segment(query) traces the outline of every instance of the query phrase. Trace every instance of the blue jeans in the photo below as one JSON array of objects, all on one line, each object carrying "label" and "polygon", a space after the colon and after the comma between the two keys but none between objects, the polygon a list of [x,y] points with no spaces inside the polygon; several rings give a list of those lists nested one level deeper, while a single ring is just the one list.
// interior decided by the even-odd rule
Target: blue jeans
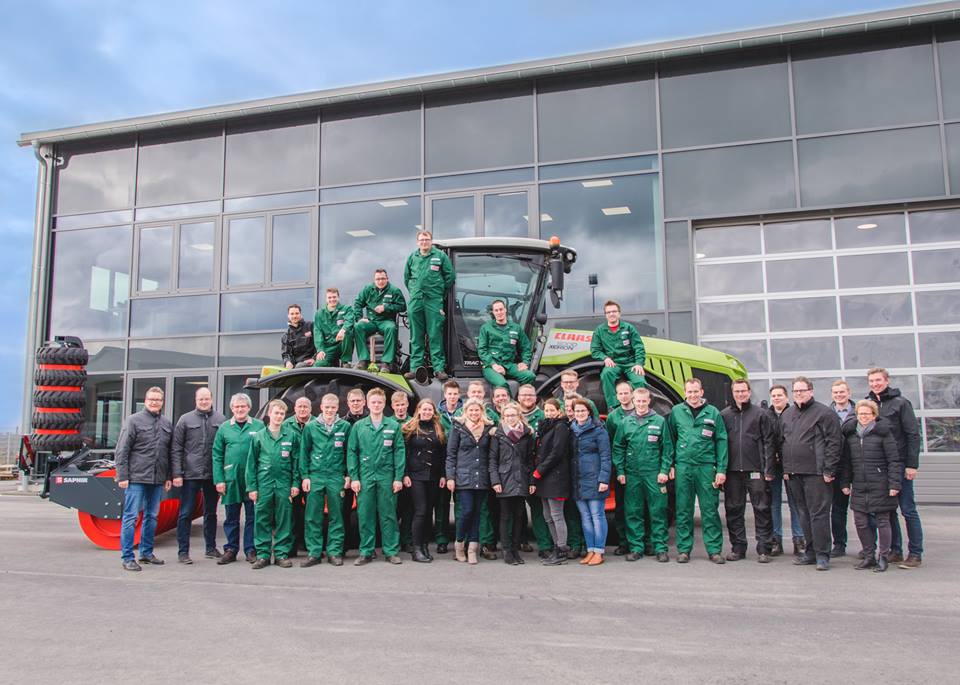
[{"label": "blue jeans", "polygon": [[140,558],[148,557],[153,554],[157,517],[164,491],[162,484],[129,483],[125,491],[122,516],[121,540],[121,553],[123,561],[130,561],[134,559],[134,541],[137,518],[142,510],[143,517],[139,547]]},{"label": "blue jeans", "polygon": [[[782,469],[778,468],[774,470],[774,479],[770,482],[771,500],[771,506],[774,538],[782,540],[783,535],[782,526],[782,499],[784,483]],[[802,538],[804,534],[800,520],[800,516],[793,498],[788,491],[787,497],[790,514],[791,533],[793,538]]]},{"label": "blue jeans", "polygon": [[[908,554],[922,557],[923,551],[923,535],[921,521],[915,500],[914,487],[914,480],[908,480],[904,474],[901,479],[901,487],[899,495],[899,507],[905,522],[908,539]],[[892,534],[891,551],[903,555],[903,547],[902,534],[897,511],[890,512]]]},{"label": "blue jeans", "polygon": [[225,505],[225,517],[223,526],[226,539],[224,546],[224,551],[231,550],[235,552],[239,552],[240,511],[242,506],[244,512],[243,551],[247,554],[255,554],[254,535],[254,522],[255,518],[254,503],[248,499],[244,499],[243,503],[229,504]]},{"label": "blue jeans", "polygon": [[576,504],[579,511],[586,545],[588,552],[604,553],[608,527],[604,509],[605,499],[591,499],[587,500],[576,500]]},{"label": "blue jeans", "polygon": [[190,546],[190,534],[197,494],[202,491],[203,495],[203,533],[205,544],[205,551],[212,551],[216,546],[217,512],[218,494],[211,478],[207,480],[184,480],[183,485],[180,490],[179,504],[179,512],[177,526],[178,555],[188,555]]},{"label": "blue jeans", "polygon": [[462,542],[479,542],[479,534],[481,506],[486,497],[486,490],[463,489],[456,492],[459,506],[459,515],[456,522],[456,540]]}]

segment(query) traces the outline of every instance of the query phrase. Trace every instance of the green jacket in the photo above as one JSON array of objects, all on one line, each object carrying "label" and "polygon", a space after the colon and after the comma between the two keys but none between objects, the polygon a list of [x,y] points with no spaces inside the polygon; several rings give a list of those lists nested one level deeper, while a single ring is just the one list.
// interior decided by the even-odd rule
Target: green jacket
[{"label": "green jacket", "polygon": [[640,418],[635,412],[631,412],[623,417],[613,442],[612,459],[617,473],[628,477],[647,476],[655,474],[667,475],[673,465],[674,453],[673,441],[665,419],[651,410]]},{"label": "green jacket", "polygon": [[705,403],[695,418],[688,402],[682,402],[672,408],[668,421],[669,430],[675,446],[675,463],[687,465],[714,465],[719,473],[726,473],[728,462],[728,448],[726,427],[719,411],[712,405]]},{"label": "green jacket", "polygon": [[419,250],[415,250],[407,259],[404,270],[404,282],[407,288],[411,302],[418,300],[437,300],[442,301],[447,291],[455,282],[455,274],[451,261],[447,255],[434,246],[426,255],[421,255]]},{"label": "green jacket", "polygon": [[302,435],[305,425],[309,425],[312,418],[308,420],[307,424],[303,425],[300,424],[295,415],[291,415],[286,418],[283,422],[282,426],[288,426],[295,430]]},{"label": "green jacket", "polygon": [[351,334],[354,323],[354,312],[353,307],[340,302],[334,310],[330,311],[325,304],[316,311],[314,318],[314,332],[315,344],[318,350],[323,346],[330,346],[336,344],[335,338],[341,328],[345,329],[347,335]]},{"label": "green jacket", "polygon": [[300,450],[300,433],[288,425],[282,425],[276,438],[266,426],[252,435],[250,442],[250,450],[246,465],[246,476],[248,492],[276,489],[288,494],[289,489],[295,487],[299,489],[300,485],[298,457]]},{"label": "green jacket", "polygon": [[241,428],[232,417],[220,425],[214,438],[212,453],[214,483],[226,483],[226,490],[221,499],[223,504],[239,504],[245,499],[247,491],[245,473],[251,435],[264,428],[264,423],[257,419],[250,417]]},{"label": "green jacket", "polygon": [[519,324],[509,321],[502,326],[493,321],[488,321],[480,327],[477,350],[482,364],[485,368],[491,366],[495,363],[502,365],[512,364],[520,362],[530,365],[532,350],[530,340]]},{"label": "green jacket", "polygon": [[606,323],[600,325],[594,330],[591,343],[591,355],[595,360],[602,361],[608,356],[620,366],[644,365],[645,361],[645,349],[639,333],[633,325],[621,320],[616,332],[611,331]]},{"label": "green jacket", "polygon": [[300,448],[300,471],[301,479],[309,479],[313,481],[343,481],[347,474],[346,452],[352,424],[338,417],[329,431],[320,416],[309,422],[302,433]]},{"label": "green jacket", "polygon": [[[373,283],[366,285],[357,296],[353,306],[355,322],[365,318],[372,322],[387,321],[395,321],[398,315],[406,310],[406,301],[401,290],[389,282],[382,291]],[[385,306],[383,313],[378,313],[373,309],[381,304]]]},{"label": "green jacket", "polygon": [[625,412],[621,406],[617,406],[608,413],[605,423],[605,427],[608,433],[612,445],[615,439],[618,430],[627,416],[635,414],[633,408]]},{"label": "green jacket", "polygon": [[405,446],[399,423],[393,417],[384,416],[379,427],[375,428],[369,415],[354,424],[349,434],[347,450],[347,469],[351,480],[358,480],[363,484],[367,482],[385,482],[402,481],[405,470]]},{"label": "green jacket", "polygon": [[545,419],[545,415],[543,411],[540,407],[535,407],[529,414],[523,414],[523,418],[527,421],[528,425],[536,432],[541,421]]}]

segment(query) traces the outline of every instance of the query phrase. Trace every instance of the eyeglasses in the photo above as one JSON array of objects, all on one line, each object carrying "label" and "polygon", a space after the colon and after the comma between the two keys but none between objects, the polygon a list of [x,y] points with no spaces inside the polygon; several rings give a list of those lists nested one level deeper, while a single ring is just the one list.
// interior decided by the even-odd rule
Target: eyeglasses
[{"label": "eyeglasses", "polygon": [[807,388],[802,388],[804,389],[794,389],[793,392],[795,394],[801,394],[811,392],[811,389]]}]

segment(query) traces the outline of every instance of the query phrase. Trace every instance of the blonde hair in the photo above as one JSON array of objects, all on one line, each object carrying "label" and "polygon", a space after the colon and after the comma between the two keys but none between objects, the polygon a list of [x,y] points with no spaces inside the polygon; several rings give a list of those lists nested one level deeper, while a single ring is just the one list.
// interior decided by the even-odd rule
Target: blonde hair
[{"label": "blonde hair", "polygon": [[872,400],[866,399],[858,400],[855,406],[855,413],[862,407],[866,407],[870,409],[872,413],[875,418],[879,417],[879,408],[877,404]]},{"label": "blonde hair", "polygon": [[463,405],[461,415],[455,419],[461,424],[466,425],[467,415],[467,408],[475,405],[481,408],[481,423],[488,425],[493,425],[493,421],[486,415],[486,405],[478,399],[469,397]]}]

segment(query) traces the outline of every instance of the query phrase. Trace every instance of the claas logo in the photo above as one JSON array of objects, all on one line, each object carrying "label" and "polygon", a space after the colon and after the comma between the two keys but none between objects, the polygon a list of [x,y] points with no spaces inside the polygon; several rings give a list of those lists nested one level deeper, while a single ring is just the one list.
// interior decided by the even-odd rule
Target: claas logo
[{"label": "claas logo", "polygon": [[63,483],[63,478],[62,476],[58,476],[55,480],[56,484],[58,484],[58,485]]}]

